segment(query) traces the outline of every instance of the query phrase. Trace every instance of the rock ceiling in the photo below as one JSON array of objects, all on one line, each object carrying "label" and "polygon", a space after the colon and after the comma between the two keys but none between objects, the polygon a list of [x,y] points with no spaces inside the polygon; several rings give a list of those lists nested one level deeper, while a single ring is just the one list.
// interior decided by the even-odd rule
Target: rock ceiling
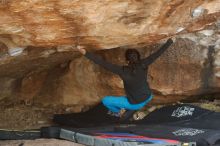
[{"label": "rock ceiling", "polygon": [[42,47],[55,46],[59,46],[61,49],[78,44],[84,45],[93,49],[106,49],[143,43],[154,43],[160,40],[160,39],[179,34],[192,32],[204,29],[208,26],[217,22],[220,16],[220,0],[165,0],[109,0],[50,0],[1,0],[0,9],[0,41],[4,42],[10,48],[14,48],[19,47],[24,49],[16,50],[15,51],[21,52],[28,46]]}]

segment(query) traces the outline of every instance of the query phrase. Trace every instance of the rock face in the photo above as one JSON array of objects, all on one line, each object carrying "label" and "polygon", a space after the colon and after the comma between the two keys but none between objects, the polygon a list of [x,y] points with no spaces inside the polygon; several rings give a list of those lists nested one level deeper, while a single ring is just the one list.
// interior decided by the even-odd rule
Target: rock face
[{"label": "rock face", "polygon": [[[167,103],[176,101],[191,96],[218,92],[219,86],[215,84],[218,83],[218,78],[214,73],[215,68],[212,64],[215,59],[212,55],[214,55],[213,49],[198,45],[188,39],[180,39],[171,47],[154,63],[150,66],[148,80],[155,94],[155,98],[154,103]],[[69,72],[62,78],[60,87],[63,92],[62,97],[64,97],[64,104],[73,103],[73,104],[80,103],[87,103],[97,101],[97,97],[101,97],[108,95],[124,95],[123,89],[123,85],[119,77],[111,73],[92,63],[88,64],[88,60],[83,57],[72,61]],[[113,49],[98,55],[104,56],[109,62],[116,63],[121,65],[125,64],[124,59],[124,53],[126,49],[121,48],[116,55]],[[152,52],[158,49],[159,45],[155,46],[149,46],[139,49],[143,57],[147,57]],[[81,97],[77,100],[73,100],[72,96]],[[91,91],[88,94],[87,90]],[[163,95],[162,97],[157,95]]]},{"label": "rock face", "polygon": [[190,32],[200,30],[216,21],[219,16],[220,6],[219,0],[206,1],[202,0],[189,1],[181,0],[173,0],[167,1],[159,0],[155,1],[147,0],[121,0],[123,1],[107,0],[104,2],[100,0],[70,1],[72,0],[51,0],[47,1],[41,0],[1,0],[0,11],[1,18],[0,27],[0,35],[3,37],[9,38],[13,43],[8,44],[11,46],[16,45],[16,47],[37,46],[75,45],[77,43],[82,44],[91,48],[112,48],[146,42],[154,42],[168,36],[173,35],[182,31]]},{"label": "rock face", "polygon": [[74,51],[76,45],[81,45],[86,47],[88,51],[94,51],[112,63],[121,64],[125,64],[124,59],[124,51],[128,48],[137,48],[141,53],[143,58],[147,56],[158,49],[161,44],[160,40],[172,36],[177,36],[178,41],[166,52],[150,67],[148,80],[155,94],[154,103],[162,103],[173,102],[191,96],[205,94],[219,93],[220,81],[219,83],[220,73],[219,53],[220,45],[220,0],[214,0],[210,1],[198,0],[189,1],[181,0],[171,0],[167,1],[159,0],[154,1],[150,0],[108,0],[104,1],[98,0],[83,0],[79,1],[65,0],[0,0],[0,79],[1,83],[0,88],[0,99],[13,96],[16,99],[24,101],[28,104],[35,102],[44,104],[87,105],[97,102],[104,96],[109,95],[124,95],[123,86],[121,81],[118,77],[96,65]]},{"label": "rock face", "polygon": [[[153,103],[171,103],[188,97],[197,95],[218,93],[219,89],[219,84],[218,67],[214,63],[218,61],[216,56],[215,50],[219,50],[211,47],[206,47],[199,45],[188,39],[184,38],[185,39],[180,39],[174,44],[154,63],[150,66],[148,80],[152,89],[153,89],[155,96]],[[29,82],[29,86],[21,86],[22,91],[26,91],[27,93],[23,92],[24,97],[36,97],[35,101],[47,104],[56,103],[61,103],[67,105],[88,105],[93,104],[101,100],[102,97],[108,95],[124,95],[123,84],[119,77],[95,64],[83,56],[73,59],[64,73],[62,69],[53,69],[53,74],[59,70],[62,73],[55,76],[51,74],[47,77],[43,85],[38,88],[39,92],[33,92],[35,95],[29,96],[32,94],[31,90],[26,89],[26,87],[37,87],[40,80],[44,79],[46,77],[41,77],[42,73],[38,73],[37,75],[39,79],[33,82],[26,79],[27,77],[23,79],[23,82]],[[121,65],[125,64],[124,57],[125,48],[119,48],[116,55],[114,49],[100,52],[95,52],[96,54],[101,56],[110,62]],[[147,46],[137,49],[142,53],[142,58],[147,56],[159,48],[160,45],[156,45],[152,46]],[[31,79],[34,79],[36,75],[32,75]]]},{"label": "rock face", "polygon": [[1,90],[0,91],[0,100],[6,98],[11,97],[13,94],[15,86],[15,79],[11,78],[10,78],[4,77],[6,78],[0,78],[0,84],[1,82],[0,87]]}]

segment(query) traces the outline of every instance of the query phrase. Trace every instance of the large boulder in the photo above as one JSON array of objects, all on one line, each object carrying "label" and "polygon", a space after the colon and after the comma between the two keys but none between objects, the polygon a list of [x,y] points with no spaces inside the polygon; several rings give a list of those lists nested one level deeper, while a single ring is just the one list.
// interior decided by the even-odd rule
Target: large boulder
[{"label": "large boulder", "polygon": [[[48,1],[42,0],[1,0],[0,5],[0,77],[5,79],[1,83],[0,88],[5,90],[0,92],[1,99],[7,96],[15,96],[28,103],[37,102],[45,104],[56,104],[85,105],[92,104],[99,101],[104,95],[124,95],[123,86],[122,81],[115,75],[94,64],[75,51],[77,45],[85,46],[88,51],[95,51],[109,61],[118,64],[125,64],[124,59],[124,51],[128,48],[137,48],[141,53],[143,57],[147,56],[158,49],[161,44],[162,39],[172,36],[178,36],[179,40],[150,67],[148,80],[155,94],[154,102],[164,103],[177,101],[187,97],[196,95],[218,93],[219,87],[220,66],[219,59],[220,38],[219,34],[220,22],[220,5],[219,0],[206,1],[202,0],[187,1],[181,0],[164,1],[160,0],[155,1],[149,0],[131,0],[121,1],[113,0],[101,1],[97,0],[83,1],[59,0]],[[16,90],[14,90],[14,80],[16,80]]]},{"label": "large boulder", "polygon": [[5,78],[0,78],[0,100],[7,98],[10,98],[15,92],[16,84],[16,80],[14,78],[4,77]]},{"label": "large boulder", "polygon": [[33,46],[50,46],[83,44],[88,47],[97,49],[110,48],[141,43],[154,43],[162,38],[182,32],[191,32],[200,30],[213,23],[216,22],[219,17],[220,5],[218,0],[207,1],[201,0],[192,1],[176,0],[169,1],[159,0],[155,1],[149,0],[124,0],[120,1],[114,0],[105,0],[104,2],[99,0],[82,1],[60,0],[47,1],[43,0],[2,0],[0,7],[0,37],[9,39],[14,43],[9,43],[10,48],[14,46],[20,47]]},{"label": "large boulder", "polygon": [[[148,77],[150,85],[154,92],[155,96],[154,103],[170,103],[192,96],[203,94],[211,94],[217,91],[211,86],[215,86],[218,90],[219,88],[213,80],[215,76],[211,71],[215,69],[212,65],[212,60],[216,59],[210,55],[210,51],[214,56],[214,52],[211,52],[211,49],[197,44],[187,39],[179,39],[176,43],[171,46],[163,55],[150,66]],[[69,70],[63,77],[61,81],[60,88],[62,92],[62,96],[64,100],[64,104],[78,104],[76,103],[87,104],[97,102],[104,96],[109,95],[124,95],[123,84],[119,77],[88,60],[84,56],[71,62]],[[126,49],[121,48],[115,54],[115,50],[110,50],[96,54],[103,57],[110,62],[121,65],[125,64],[124,53]],[[154,46],[147,46],[138,50],[142,53],[142,58],[147,56],[151,53],[158,49],[160,45]]]}]

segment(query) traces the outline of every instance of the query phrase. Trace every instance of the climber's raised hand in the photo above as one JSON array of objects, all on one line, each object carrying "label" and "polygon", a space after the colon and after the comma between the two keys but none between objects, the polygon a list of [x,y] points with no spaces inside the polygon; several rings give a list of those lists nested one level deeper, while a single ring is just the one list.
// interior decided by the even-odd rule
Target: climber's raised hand
[{"label": "climber's raised hand", "polygon": [[86,51],[83,46],[78,45],[77,47],[76,47],[79,52],[84,55],[86,54]]}]

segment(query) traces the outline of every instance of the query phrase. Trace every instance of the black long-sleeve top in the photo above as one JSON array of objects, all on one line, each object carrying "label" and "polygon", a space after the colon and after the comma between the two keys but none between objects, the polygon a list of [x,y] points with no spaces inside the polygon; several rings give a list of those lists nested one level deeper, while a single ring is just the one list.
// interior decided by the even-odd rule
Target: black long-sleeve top
[{"label": "black long-sleeve top", "polygon": [[141,59],[140,63],[136,64],[135,67],[135,73],[132,68],[128,66],[121,66],[110,63],[104,60],[99,56],[96,56],[95,54],[88,52],[84,55],[89,59],[91,60],[95,63],[100,65],[106,69],[120,76],[121,79],[123,80],[125,92],[129,102],[133,104],[137,104],[143,102],[152,94],[147,81],[147,76],[148,66],[152,63],[173,43],[172,39],[168,39],[168,40],[165,44],[164,43],[160,49],[149,56],[143,59]]}]

